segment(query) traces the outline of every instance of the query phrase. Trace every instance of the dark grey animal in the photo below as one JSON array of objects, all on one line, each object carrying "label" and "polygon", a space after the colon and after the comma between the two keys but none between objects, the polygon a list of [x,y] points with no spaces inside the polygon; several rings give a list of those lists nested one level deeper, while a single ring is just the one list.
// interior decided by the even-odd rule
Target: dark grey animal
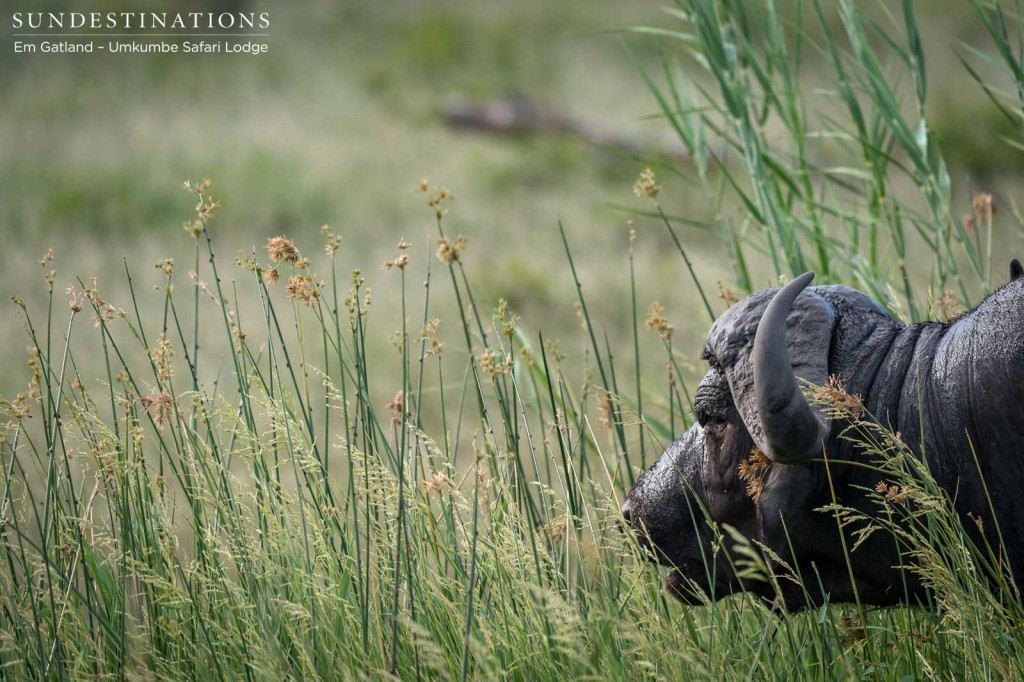
[{"label": "dark grey animal", "polygon": [[[838,375],[849,394],[862,396],[868,414],[902,438],[914,453],[925,456],[935,479],[953,497],[958,514],[982,519],[984,539],[975,522],[964,523],[977,541],[986,540],[1001,553],[997,526],[1017,585],[1024,583],[1024,267],[1013,259],[1010,282],[987,297],[978,307],[953,321],[900,324],[867,295],[843,286],[806,287],[814,276],[809,272],[781,288],[756,292],[728,309],[710,328],[703,356],[711,366],[693,396],[697,423],[679,437],[653,466],[639,477],[621,511],[655,559],[672,568],[666,584],[683,601],[695,603],[698,589],[714,600],[738,591],[751,591],[789,611],[844,600],[883,605],[924,600],[926,592],[906,563],[892,534],[876,533],[846,558],[834,515],[814,510],[832,502],[824,455],[839,504],[874,515],[878,502],[868,493],[881,480],[878,472],[863,466],[868,455],[840,433],[846,427],[806,400],[799,388],[803,380],[820,386]],[[726,535],[723,551],[715,552],[709,521],[734,527],[742,535],[763,544],[770,567],[773,552],[799,571],[806,589],[780,580],[781,594],[767,584],[737,578],[726,555],[736,546]],[[757,502],[748,496],[737,470],[757,446],[771,461]]]}]

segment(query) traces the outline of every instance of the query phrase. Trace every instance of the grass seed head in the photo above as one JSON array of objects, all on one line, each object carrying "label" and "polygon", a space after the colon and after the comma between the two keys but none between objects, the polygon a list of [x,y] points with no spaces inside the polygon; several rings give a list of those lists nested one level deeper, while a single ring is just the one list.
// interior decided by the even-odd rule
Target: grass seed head
[{"label": "grass seed head", "polygon": [[772,464],[771,460],[759,449],[754,447],[748,458],[740,463],[737,470],[739,479],[746,484],[746,495],[756,503],[763,492],[765,479]]},{"label": "grass seed head", "polygon": [[599,401],[597,407],[598,407],[599,421],[602,427],[610,430],[613,425],[613,419],[614,411],[610,397],[606,397]]},{"label": "grass seed head", "polygon": [[952,322],[965,312],[963,307],[959,300],[952,290],[946,289],[941,297],[934,298],[932,302],[932,315],[936,320],[946,322]]},{"label": "grass seed head", "polygon": [[234,264],[236,267],[247,270],[251,272],[256,272],[257,268],[257,264],[253,255],[243,250],[239,250],[235,257]]},{"label": "grass seed head", "polygon": [[173,275],[174,267],[174,258],[167,258],[156,261],[155,268],[161,271],[168,278]]},{"label": "grass seed head", "polygon": [[433,472],[431,475],[430,480],[424,484],[425,491],[427,494],[434,493],[441,493],[450,485],[450,479],[446,474],[439,472]]},{"label": "grass seed head", "polygon": [[149,355],[157,369],[157,374],[158,378],[161,382],[170,380],[173,373],[173,360],[175,353],[172,343],[168,340],[164,334],[161,335],[156,346],[148,350]]},{"label": "grass seed head", "polygon": [[972,201],[972,208],[974,213],[974,217],[977,227],[987,222],[996,214],[996,208],[993,195],[987,192],[982,192],[975,195]]},{"label": "grass seed head", "polygon": [[150,414],[158,428],[162,430],[164,426],[170,421],[173,415],[173,409],[174,401],[172,396],[167,391],[142,396],[138,396],[138,400],[146,412]]},{"label": "grass seed head", "polygon": [[76,291],[75,287],[73,285],[69,285],[65,290],[69,300],[68,304],[70,309],[73,314],[76,314],[81,311],[84,302],[85,294]]},{"label": "grass seed head", "polygon": [[185,231],[190,234],[193,238],[197,238],[202,233],[203,229],[202,221],[198,220],[190,220],[184,222],[182,226]]},{"label": "grass seed head", "polygon": [[645,322],[645,327],[650,330],[658,333],[664,340],[670,340],[674,332],[674,326],[663,316],[664,308],[659,302],[655,301],[650,304],[648,311],[648,316]]},{"label": "grass seed head", "polygon": [[291,240],[282,236],[269,238],[264,247],[267,250],[270,260],[276,263],[283,263],[292,266],[297,266],[301,259],[301,255]]},{"label": "grass seed head", "polygon": [[497,324],[501,324],[503,335],[510,339],[514,336],[516,327],[519,320],[519,316],[510,310],[507,300],[503,298],[499,298],[498,305],[496,313],[493,317],[493,321]]},{"label": "grass seed head", "polygon": [[971,512],[968,512],[967,515],[974,523],[980,533],[985,533],[984,524],[984,520],[980,515],[976,515]]},{"label": "grass seed head", "polygon": [[482,370],[492,377],[495,377],[500,374],[506,374],[511,371],[514,363],[513,358],[502,353],[494,351],[489,348],[483,351],[479,358],[479,364]]},{"label": "grass seed head", "polygon": [[425,344],[424,353],[424,357],[439,356],[443,353],[444,345],[436,337],[436,333],[441,320],[435,318],[429,321],[414,341]]},{"label": "grass seed head", "polygon": [[905,505],[908,495],[909,490],[906,486],[894,485],[890,485],[883,481],[879,481],[875,487],[875,491],[884,497],[886,501],[901,505]]},{"label": "grass seed head", "polygon": [[461,257],[468,243],[468,238],[459,235],[454,241],[444,237],[438,239],[438,248],[436,254],[439,260],[449,265],[461,261]]},{"label": "grass seed head", "polygon": [[198,196],[203,196],[208,189],[212,186],[212,181],[206,178],[198,182],[192,182],[188,180],[185,180],[182,185],[183,189]]},{"label": "grass seed head", "polygon": [[561,517],[554,519],[549,525],[547,530],[551,540],[552,544],[559,544],[566,536],[568,524],[568,516],[561,516]]},{"label": "grass seed head", "polygon": [[837,375],[832,375],[826,383],[815,391],[812,398],[813,402],[826,405],[834,417],[857,420],[861,418],[866,410],[862,398],[858,395],[852,395],[846,391],[844,381]]},{"label": "grass seed head", "polygon": [[329,256],[333,258],[340,247],[342,237],[332,232],[329,226],[325,224],[320,229],[321,234],[325,236],[326,240],[325,247],[325,253]]},{"label": "grass seed head", "polygon": [[648,167],[642,171],[634,185],[633,190],[635,195],[640,198],[645,198],[656,199],[658,194],[661,190],[661,186],[656,184],[656,178],[653,170]]},{"label": "grass seed head", "polygon": [[455,197],[447,188],[435,188],[428,196],[426,203],[430,207],[434,209],[435,217],[439,222],[449,210],[443,207],[444,202],[454,201]]},{"label": "grass seed head", "polygon": [[393,260],[385,260],[382,267],[386,272],[396,268],[404,271],[409,262],[409,256],[405,253],[401,254]]},{"label": "grass seed head", "polygon": [[719,298],[726,302],[730,306],[739,302],[739,298],[733,289],[729,288],[721,279],[716,282],[717,286]]},{"label": "grass seed head", "polygon": [[294,301],[301,301],[311,307],[318,301],[320,293],[317,285],[309,274],[303,274],[290,277],[286,286],[286,291],[289,297]]},{"label": "grass seed head", "polygon": [[387,408],[391,416],[391,420],[393,424],[399,424],[403,421],[404,407],[404,391],[399,390],[391,401],[387,404]]}]

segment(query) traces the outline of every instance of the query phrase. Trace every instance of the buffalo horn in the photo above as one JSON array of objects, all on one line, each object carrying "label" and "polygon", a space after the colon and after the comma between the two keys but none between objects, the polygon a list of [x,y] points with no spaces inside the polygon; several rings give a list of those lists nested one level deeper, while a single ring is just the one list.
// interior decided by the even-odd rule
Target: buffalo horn
[{"label": "buffalo horn", "polygon": [[786,340],[786,320],[795,300],[815,276],[809,272],[795,279],[780,290],[768,305],[756,331],[752,357],[754,389],[767,450],[766,455],[773,461],[785,464],[797,464],[821,455],[823,440],[830,429],[824,420],[808,403],[801,391],[790,361]]}]

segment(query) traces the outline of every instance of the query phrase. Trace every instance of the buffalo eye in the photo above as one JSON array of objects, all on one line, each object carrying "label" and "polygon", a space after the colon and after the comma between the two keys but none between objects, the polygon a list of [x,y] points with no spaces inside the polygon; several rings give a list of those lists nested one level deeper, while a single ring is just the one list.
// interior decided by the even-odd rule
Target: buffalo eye
[{"label": "buffalo eye", "polygon": [[726,421],[725,417],[716,411],[707,409],[704,405],[695,405],[695,416],[702,429],[718,431],[725,425]]}]

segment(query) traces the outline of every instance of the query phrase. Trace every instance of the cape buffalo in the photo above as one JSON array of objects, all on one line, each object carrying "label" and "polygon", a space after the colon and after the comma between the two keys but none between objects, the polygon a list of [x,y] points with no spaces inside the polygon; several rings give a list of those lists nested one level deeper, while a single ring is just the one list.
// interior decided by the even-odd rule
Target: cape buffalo
[{"label": "cape buffalo", "polygon": [[[842,537],[833,514],[816,511],[836,499],[842,506],[875,515],[879,504],[872,492],[880,478],[862,447],[840,433],[848,426],[807,401],[800,388],[804,382],[820,386],[837,376],[848,394],[860,396],[867,415],[899,436],[911,451],[925,459],[934,478],[951,496],[972,537],[1004,552],[1018,587],[1024,584],[1024,271],[1016,258],[1010,265],[1011,280],[973,310],[952,321],[900,324],[867,295],[843,286],[807,287],[814,275],[807,272],[782,288],[756,292],[728,309],[710,328],[703,355],[710,367],[693,395],[696,423],[667,449],[658,462],[638,478],[621,511],[655,559],[672,568],[666,584],[677,597],[693,604],[697,588],[713,600],[738,591],[751,591],[789,611],[842,600],[884,605],[923,600],[927,593],[900,553],[894,534],[874,533],[853,552],[851,532]],[[768,564],[781,557],[803,577],[804,590],[789,581],[779,581],[780,589],[737,577],[724,555],[737,547],[732,535],[715,539],[708,522],[731,526],[741,535],[760,544]],[[768,458],[760,494],[750,497],[738,473],[755,448]]]}]

